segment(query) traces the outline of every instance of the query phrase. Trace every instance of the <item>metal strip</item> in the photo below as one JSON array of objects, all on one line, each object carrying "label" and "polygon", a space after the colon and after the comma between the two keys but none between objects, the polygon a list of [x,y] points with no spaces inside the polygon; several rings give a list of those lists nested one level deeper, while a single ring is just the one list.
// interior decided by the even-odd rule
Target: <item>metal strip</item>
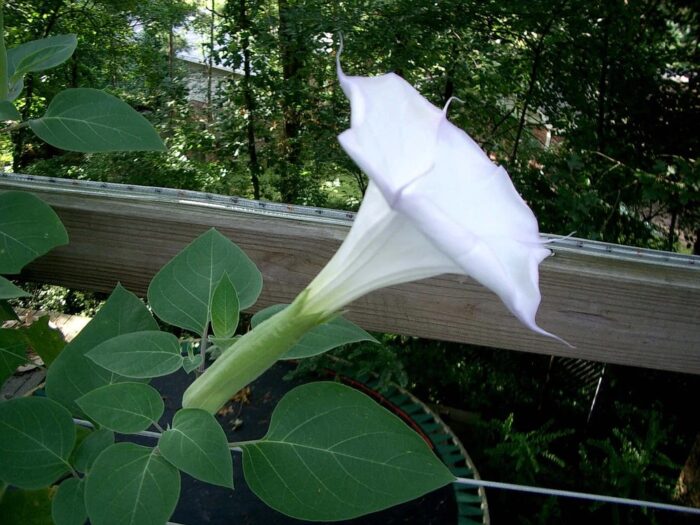
[{"label": "metal strip", "polygon": [[[27,190],[46,190],[107,198],[171,203],[188,206],[225,209],[237,212],[248,213],[326,224],[350,226],[356,214],[354,212],[253,200],[236,196],[227,196],[197,191],[71,179],[66,179],[9,173],[0,173],[0,184]],[[576,253],[627,261],[633,260],[652,264],[700,270],[700,256],[687,255],[594,241],[567,236],[543,234],[542,238],[548,242],[548,246],[556,253]]]}]

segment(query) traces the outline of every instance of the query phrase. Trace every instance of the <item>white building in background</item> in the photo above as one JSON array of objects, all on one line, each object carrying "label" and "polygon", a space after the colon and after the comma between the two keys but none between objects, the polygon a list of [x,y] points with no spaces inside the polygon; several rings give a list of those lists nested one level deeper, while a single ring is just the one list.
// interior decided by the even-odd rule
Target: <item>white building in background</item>
[{"label": "white building in background", "polygon": [[[187,68],[186,80],[189,101],[196,104],[206,104],[207,100],[209,65],[209,59],[207,51],[209,40],[209,35],[197,32],[189,28],[180,28],[177,32],[178,36],[184,39],[187,44],[183,50],[177,52],[176,56]],[[237,70],[213,63],[211,68],[212,82],[212,99],[216,98],[217,93],[224,81],[231,75],[243,75],[242,71]]]}]

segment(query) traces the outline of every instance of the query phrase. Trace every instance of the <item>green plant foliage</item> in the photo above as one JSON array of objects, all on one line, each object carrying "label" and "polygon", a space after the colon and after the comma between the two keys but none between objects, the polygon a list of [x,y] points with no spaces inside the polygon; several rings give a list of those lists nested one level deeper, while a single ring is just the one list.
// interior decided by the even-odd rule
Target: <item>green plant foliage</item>
[{"label": "green plant foliage", "polygon": [[66,150],[86,153],[114,151],[160,151],[165,149],[163,142],[148,121],[126,103],[115,97],[99,90],[88,88],[77,88],[61,91],[52,101],[43,117],[30,120],[29,125],[36,135],[52,146]]},{"label": "green plant foliage", "polygon": [[161,452],[166,459],[181,470],[198,479],[209,483],[233,489],[233,465],[226,435],[214,416],[205,411],[196,409],[182,409],[176,413],[173,419],[172,427],[163,433],[158,445]]},{"label": "green plant foliage", "polygon": [[211,299],[215,288],[225,274],[231,278],[236,290],[241,310],[253,305],[258,297],[262,288],[262,276],[250,258],[231,241],[214,229],[210,229],[192,242],[162,268],[155,276],[149,285],[148,294],[149,303],[156,315],[168,323],[191,331],[199,335],[203,333],[211,317]]},{"label": "green plant foliage", "polygon": [[553,442],[572,434],[573,430],[548,431],[552,424],[551,421],[535,430],[524,432],[514,429],[514,416],[512,412],[504,421],[497,421],[493,423],[500,435],[500,443],[486,451],[487,456],[496,464],[504,464],[509,465],[514,481],[522,483],[534,483],[537,475],[543,468],[542,463],[548,462],[562,468],[566,466],[564,461],[552,451]]},{"label": "green plant foliage", "polygon": [[299,519],[326,521],[347,519],[386,508],[412,499],[451,482],[454,478],[446,467],[436,458],[423,439],[396,417],[362,393],[338,383],[320,382],[298,387],[285,395],[273,412],[268,433],[259,441],[242,444],[244,474],[249,487],[266,503],[280,512]]},{"label": "green plant foliage", "polygon": [[25,341],[20,332],[13,329],[0,329],[0,385],[2,385],[8,377],[12,375],[17,367],[27,362]]},{"label": "green plant foliage", "polygon": [[[360,327],[338,315],[331,320],[322,324],[306,333],[297,344],[296,343],[282,359],[300,359],[318,355],[343,345],[364,341],[379,343],[376,339]],[[288,305],[281,304],[271,306],[255,314],[251,320],[251,325],[254,327],[283,309]]]},{"label": "green plant foliage", "polygon": [[12,103],[8,101],[0,101],[0,121],[17,121],[21,119],[21,115]]},{"label": "green plant foliage", "polygon": [[0,522],[4,525],[55,525],[51,516],[51,500],[52,490],[47,488],[36,490],[15,490],[6,492],[0,502]]},{"label": "green plant foliage", "polygon": [[92,525],[122,525],[126,523],[133,525],[164,525],[174,510],[178,500],[180,491],[180,476],[178,470],[167,461],[154,449],[129,443],[118,443],[103,451],[95,462],[86,482],[85,499],[88,516]]},{"label": "green plant foliage", "polygon": [[239,311],[240,307],[235,286],[228,274],[225,272],[220,281],[216,286],[212,295],[210,308],[211,312],[211,323],[214,334],[217,338],[229,338],[234,335],[239,321]]},{"label": "green plant foliage", "polygon": [[66,343],[60,331],[49,326],[49,316],[46,315],[36,320],[29,326],[24,328],[20,331],[29,347],[40,356],[42,360],[47,367],[51,365],[65,346]]},{"label": "green plant foliage", "polygon": [[0,299],[9,299],[29,296],[30,294],[26,292],[4,277],[0,276]]},{"label": "green plant foliage", "polygon": [[67,232],[53,210],[38,198],[28,193],[16,191],[8,191],[0,194],[0,252],[0,274],[18,274],[25,265],[57,246],[68,243]]},{"label": "green plant foliage", "polygon": [[160,418],[164,410],[164,403],[158,391],[145,383],[137,383],[123,382],[104,386],[89,392],[76,400],[77,405],[92,419],[107,429],[126,434],[136,433],[147,429]]},{"label": "green plant foliage", "polygon": [[101,428],[90,432],[75,449],[71,462],[76,470],[83,473],[87,473],[100,453],[114,443],[114,433],[110,430],[105,428]]},{"label": "green plant foliage", "polygon": [[87,353],[87,357],[105,369],[125,377],[134,378],[152,378],[170,374],[182,367],[182,359],[179,340],[170,333],[158,331],[139,331],[120,335],[104,342],[94,348]]},{"label": "green plant foliage", "polygon": [[0,403],[0,479],[21,488],[34,489],[47,486],[71,470],[68,459],[74,446],[76,435],[71,415],[67,410],[57,403],[47,398],[16,398]]},{"label": "green plant foliage", "polygon": [[124,380],[119,376],[111,373],[94,363],[86,357],[86,353],[103,342],[125,333],[158,329],[158,325],[146,307],[135,295],[118,285],[109,298],[95,316],[76,338],[67,345],[48,370],[46,384],[46,392],[49,397],[61,403],[75,415],[81,415],[82,412],[75,403],[76,399],[96,388]]},{"label": "green plant foliage", "polygon": [[15,321],[19,319],[17,315],[12,307],[6,300],[0,300],[0,321],[12,320]]},{"label": "green plant foliage", "polygon": [[55,525],[81,525],[87,520],[87,514],[84,499],[84,480],[76,478],[68,478],[61,483],[52,500],[51,511],[51,515],[54,521]]},{"label": "green plant foliage", "polygon": [[59,35],[27,42],[7,50],[8,76],[12,84],[28,73],[41,71],[55,67],[66,61],[73,53],[77,45],[77,37],[73,34]]}]

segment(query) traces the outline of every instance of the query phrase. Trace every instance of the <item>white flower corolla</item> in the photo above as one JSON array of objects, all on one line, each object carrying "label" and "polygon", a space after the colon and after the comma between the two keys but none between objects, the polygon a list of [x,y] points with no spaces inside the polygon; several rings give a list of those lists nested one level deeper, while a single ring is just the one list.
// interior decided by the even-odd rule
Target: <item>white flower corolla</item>
[{"label": "white flower corolla", "polygon": [[376,289],[446,273],[466,274],[495,292],[513,314],[532,330],[556,338],[536,325],[535,318],[540,301],[537,265],[551,253],[542,245],[535,216],[518,194],[505,170],[494,165],[473,140],[446,119],[446,110],[437,109],[400,77],[392,73],[372,78],[346,76],[338,64],[339,81],[351,104],[351,128],[339,136],[340,144],[368,176],[371,181],[350,232],[336,254],[292,304],[257,326],[224,352],[187,390],[183,397],[183,407],[204,409],[214,414],[231,396],[259,376],[287,352],[304,334],[330,319],[352,301]]},{"label": "white flower corolla", "polygon": [[511,312],[524,324],[538,333],[552,336],[536,324],[535,317],[540,301],[538,264],[551,253],[540,239],[536,217],[517,192],[505,170],[495,165],[469,136],[447,120],[446,111],[435,107],[398,75],[390,73],[375,77],[346,76],[338,63],[340,85],[351,103],[351,127],[338,137],[342,147],[370,179],[370,184],[351,230],[338,252],[309,286],[306,307],[314,311],[338,311],[350,302],[369,292],[383,287],[446,273],[466,274],[496,293]]}]

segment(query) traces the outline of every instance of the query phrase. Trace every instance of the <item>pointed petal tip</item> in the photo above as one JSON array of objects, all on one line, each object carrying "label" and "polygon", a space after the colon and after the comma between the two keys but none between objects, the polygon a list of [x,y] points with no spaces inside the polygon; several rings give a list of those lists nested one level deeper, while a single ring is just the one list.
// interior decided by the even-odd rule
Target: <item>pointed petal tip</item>
[{"label": "pointed petal tip", "polygon": [[545,336],[549,337],[558,341],[566,346],[571,349],[577,348],[564,339],[539,327],[536,323],[532,322],[533,323],[525,323],[529,328],[535,332]]}]

